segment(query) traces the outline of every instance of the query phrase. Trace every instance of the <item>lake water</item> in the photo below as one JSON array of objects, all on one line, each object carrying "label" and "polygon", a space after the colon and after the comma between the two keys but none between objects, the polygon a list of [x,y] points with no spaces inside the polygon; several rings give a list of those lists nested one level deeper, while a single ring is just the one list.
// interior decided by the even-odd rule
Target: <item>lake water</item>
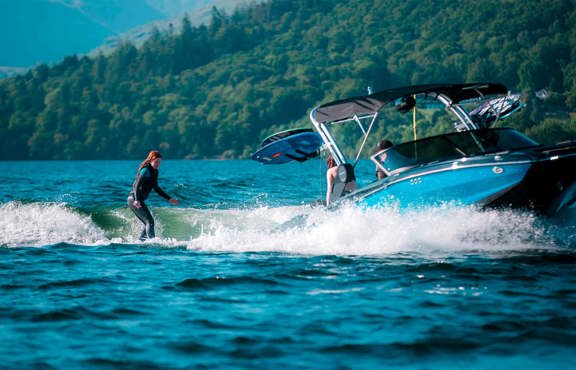
[{"label": "lake water", "polygon": [[[518,211],[483,211],[453,206],[415,210],[342,208],[334,212],[308,205],[323,196],[324,176],[320,160],[272,167],[249,161],[162,161],[159,185],[182,202],[175,208],[153,192],[147,202],[156,218],[158,238],[144,243],[138,241],[141,225],[124,204],[139,162],[135,161],[0,162],[0,369],[53,368],[367,369],[567,369],[576,367],[576,211],[571,211],[553,220]],[[358,173],[360,184],[373,180],[370,164]],[[299,223],[285,223],[304,213],[308,217]]]}]

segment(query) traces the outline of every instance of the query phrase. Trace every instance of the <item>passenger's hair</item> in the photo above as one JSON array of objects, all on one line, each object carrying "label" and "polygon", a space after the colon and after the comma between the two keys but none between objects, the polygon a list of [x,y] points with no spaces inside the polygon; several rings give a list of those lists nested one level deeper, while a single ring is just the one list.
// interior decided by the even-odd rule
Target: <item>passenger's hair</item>
[{"label": "passenger's hair", "polygon": [[337,164],[335,160],[332,156],[333,155],[329,155],[326,161],[326,165],[328,169],[333,167],[337,166]]},{"label": "passenger's hair", "polygon": [[393,144],[391,141],[387,140],[383,140],[378,143],[378,145],[376,151],[380,151],[388,148],[393,146]]},{"label": "passenger's hair", "polygon": [[147,157],[140,165],[138,169],[138,172],[139,174],[142,169],[142,168],[150,164],[151,161],[157,158],[162,158],[162,156],[160,152],[156,150],[151,150],[153,151],[150,151]]}]

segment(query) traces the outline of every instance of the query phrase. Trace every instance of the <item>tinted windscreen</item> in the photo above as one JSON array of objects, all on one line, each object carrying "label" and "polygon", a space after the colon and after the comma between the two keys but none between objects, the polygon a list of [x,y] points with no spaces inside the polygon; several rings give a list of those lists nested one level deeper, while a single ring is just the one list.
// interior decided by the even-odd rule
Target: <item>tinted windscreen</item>
[{"label": "tinted windscreen", "polygon": [[390,172],[403,167],[419,165],[436,161],[440,161],[504,151],[522,149],[540,145],[513,129],[487,129],[485,130],[467,131],[431,137],[397,145],[386,151],[387,155],[380,162],[386,170]]}]

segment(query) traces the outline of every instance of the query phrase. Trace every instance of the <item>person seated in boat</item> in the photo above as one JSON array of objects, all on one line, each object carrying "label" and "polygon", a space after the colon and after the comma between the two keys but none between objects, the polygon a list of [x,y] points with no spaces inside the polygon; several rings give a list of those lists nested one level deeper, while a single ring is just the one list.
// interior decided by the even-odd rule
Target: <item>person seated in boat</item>
[{"label": "person seated in boat", "polygon": [[[328,206],[333,198],[332,195],[334,193],[338,172],[339,167],[336,162],[332,155],[329,155],[326,161],[327,171],[326,175],[327,181],[326,202],[326,206]],[[348,178],[341,193],[342,194],[336,194],[336,198],[356,190],[356,180],[352,169],[347,172],[351,178]]]},{"label": "person seated in boat", "polygon": [[[377,153],[385,149],[389,148],[393,146],[392,142],[388,140],[381,140],[378,144],[376,148],[373,153]],[[387,176],[385,172],[377,165],[376,166],[376,176],[379,181]],[[386,158],[387,154],[386,153],[382,153],[379,157],[379,162],[384,162]]]},{"label": "person seated in boat", "polygon": [[414,97],[410,95],[399,100],[396,105],[396,109],[401,113],[406,113],[413,109],[416,105],[416,101]]}]

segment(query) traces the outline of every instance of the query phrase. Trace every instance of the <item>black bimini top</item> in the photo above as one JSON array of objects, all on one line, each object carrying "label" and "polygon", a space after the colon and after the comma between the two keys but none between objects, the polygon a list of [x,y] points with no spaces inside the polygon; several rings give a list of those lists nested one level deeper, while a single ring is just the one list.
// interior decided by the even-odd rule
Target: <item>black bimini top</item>
[{"label": "black bimini top", "polygon": [[310,114],[317,123],[334,122],[353,118],[355,116],[359,117],[376,113],[389,103],[401,98],[419,94],[443,95],[449,98],[453,104],[470,99],[482,97],[488,95],[507,94],[508,90],[504,85],[493,83],[470,83],[466,84],[434,84],[409,86],[381,91],[373,94],[345,99],[325,104],[318,107]]}]

